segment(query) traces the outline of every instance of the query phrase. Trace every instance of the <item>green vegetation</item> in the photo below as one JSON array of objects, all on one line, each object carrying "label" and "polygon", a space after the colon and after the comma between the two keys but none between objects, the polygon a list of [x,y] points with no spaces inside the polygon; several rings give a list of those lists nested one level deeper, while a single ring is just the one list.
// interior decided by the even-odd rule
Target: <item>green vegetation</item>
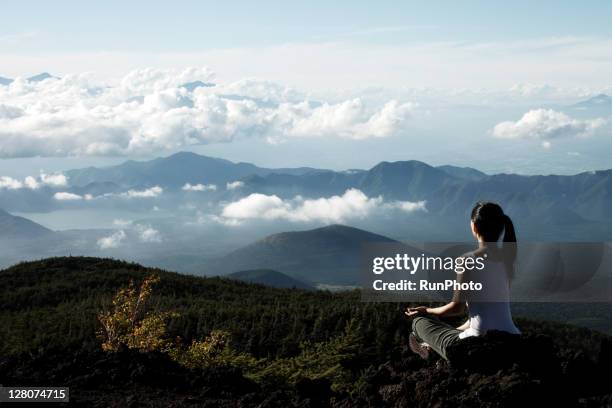
[{"label": "green vegetation", "polygon": [[[174,359],[189,367],[210,364],[228,364],[243,367],[248,375],[259,380],[295,382],[299,377],[327,378],[340,387],[376,361],[383,361],[409,327],[401,312],[401,305],[360,303],[358,292],[336,293],[271,288],[227,279],[193,277],[143,267],[139,265],[107,259],[72,257],[50,259],[20,264],[0,272],[0,355],[18,355],[36,350],[72,348],[94,351],[104,344],[105,350],[116,350],[121,343],[144,351],[173,348]],[[158,283],[144,279],[153,273],[160,278]],[[145,283],[139,290],[130,282]]]},{"label": "green vegetation", "polygon": [[[405,305],[361,303],[357,291],[342,293],[273,288],[226,279],[187,276],[109,259],[71,257],[50,259],[20,264],[0,272],[0,356],[9,361],[28,361],[29,355],[62,356],[75,353],[99,359],[102,348],[109,356],[128,348],[150,356],[161,353],[191,372],[213,369],[234,369],[263,389],[297,390],[304,386],[302,380],[325,381],[337,395],[364,397],[378,394],[371,389],[372,378],[381,375],[381,368],[402,354],[402,343],[411,328],[401,312]],[[519,325],[525,333],[550,335],[557,347],[583,353],[586,364],[597,356],[605,336],[596,332],[548,322],[519,320]],[[420,363],[407,358],[406,362],[420,368]]]}]

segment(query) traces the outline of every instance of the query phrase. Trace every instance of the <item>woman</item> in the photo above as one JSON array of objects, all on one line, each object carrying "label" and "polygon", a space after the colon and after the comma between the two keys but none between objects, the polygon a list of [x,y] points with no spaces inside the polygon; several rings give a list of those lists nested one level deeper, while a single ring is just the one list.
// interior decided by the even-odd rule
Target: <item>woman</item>
[{"label": "woman", "polygon": [[[457,275],[457,281],[475,280],[482,283],[482,291],[461,292],[456,291],[451,302],[443,306],[432,308],[423,306],[408,308],[404,314],[414,318],[412,325],[413,332],[409,337],[409,347],[423,358],[428,358],[431,348],[447,360],[447,348],[464,338],[482,335],[488,330],[498,330],[516,334],[521,334],[512,321],[509,302],[510,282],[516,257],[516,237],[513,223],[497,203],[479,201],[473,209],[471,215],[471,230],[478,243],[478,249],[463,256],[468,257],[483,257],[485,266],[482,270],[473,269]],[[464,324],[456,328],[440,321],[436,318],[462,313],[467,305],[469,317]],[[503,231],[503,245],[499,248],[498,243]]]}]

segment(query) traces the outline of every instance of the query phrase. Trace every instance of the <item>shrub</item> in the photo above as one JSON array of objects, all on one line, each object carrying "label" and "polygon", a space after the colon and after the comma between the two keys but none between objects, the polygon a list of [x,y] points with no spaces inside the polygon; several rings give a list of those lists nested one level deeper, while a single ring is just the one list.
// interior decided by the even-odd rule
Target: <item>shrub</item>
[{"label": "shrub", "polygon": [[145,278],[137,291],[133,279],[128,286],[119,289],[112,302],[111,310],[100,313],[98,319],[102,327],[98,332],[98,336],[102,341],[102,350],[116,352],[123,346],[142,351],[164,351],[170,343],[166,336],[167,329],[166,322],[173,317],[177,317],[177,313],[167,312],[145,312],[146,303],[151,295],[153,285],[159,281],[159,277],[155,274]]}]

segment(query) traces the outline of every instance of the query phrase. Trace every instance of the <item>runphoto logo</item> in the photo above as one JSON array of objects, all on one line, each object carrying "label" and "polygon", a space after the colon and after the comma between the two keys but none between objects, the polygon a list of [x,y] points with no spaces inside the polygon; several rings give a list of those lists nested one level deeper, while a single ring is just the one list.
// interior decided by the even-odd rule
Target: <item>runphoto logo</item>
[{"label": "runphoto logo", "polygon": [[405,254],[398,253],[394,256],[386,257],[377,257],[373,258],[372,267],[372,272],[378,275],[388,271],[402,271],[409,272],[412,276],[418,271],[453,271],[459,274],[472,270],[483,270],[485,267],[486,254],[482,257],[453,257],[431,256],[425,256],[425,254],[416,257]]}]

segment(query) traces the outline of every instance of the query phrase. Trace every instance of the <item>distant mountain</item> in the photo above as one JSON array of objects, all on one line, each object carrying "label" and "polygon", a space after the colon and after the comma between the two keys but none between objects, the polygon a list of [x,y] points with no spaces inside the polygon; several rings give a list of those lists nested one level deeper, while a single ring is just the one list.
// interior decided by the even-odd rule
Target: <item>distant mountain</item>
[{"label": "distant mountain", "polygon": [[468,167],[461,167],[449,165],[443,165],[441,166],[437,166],[437,168],[443,171],[452,176],[471,181],[476,181],[481,180],[487,177],[488,175],[476,169]]},{"label": "distant mountain", "polygon": [[272,269],[288,275],[293,278],[311,282],[339,285],[356,285],[359,281],[359,270],[363,244],[370,243],[393,243],[398,242],[386,237],[352,227],[340,225],[332,225],[324,227],[305,231],[285,232],[271,235],[254,243],[231,252],[227,255],[208,262],[203,266],[203,271],[210,275],[224,275],[237,271],[253,269]]},{"label": "distant mountain", "polygon": [[315,290],[314,286],[293,278],[283,273],[269,269],[254,269],[252,270],[248,270],[236,272],[227,275],[228,278],[251,283],[255,283],[277,288],[292,288],[310,290]]},{"label": "distant mountain", "polygon": [[575,104],[571,106],[579,109],[581,108],[583,109],[594,108],[612,108],[612,97],[605,94],[600,94],[593,97]]},{"label": "distant mountain", "polygon": [[85,186],[92,183],[114,183],[122,187],[145,186],[159,185],[169,189],[180,189],[185,183],[198,184],[218,184],[223,185],[228,182],[232,182],[251,175],[267,175],[278,172],[289,174],[303,174],[315,170],[311,168],[279,169],[273,169],[261,168],[249,163],[236,163],[226,160],[204,156],[189,152],[181,152],[170,156],[147,161],[128,161],[120,165],[102,168],[93,167],[66,171],[72,186]]},{"label": "distant mountain", "polygon": [[385,199],[408,200],[419,200],[441,186],[465,181],[420,161],[412,161],[382,162],[367,171],[348,171],[340,172],[325,170],[313,171],[302,174],[286,174],[278,173],[261,176],[252,176],[244,180],[245,186],[244,191],[271,194],[287,197],[298,195],[315,198],[344,193],[348,188],[356,188],[371,196],[382,195]]},{"label": "distant mountain", "polygon": [[[536,175],[498,174],[488,175],[470,167],[444,166],[434,167],[416,160],[382,162],[367,170],[334,171],[306,167],[296,168],[263,168],[250,163],[238,163],[188,152],[181,152],[170,156],[147,161],[128,161],[119,165],[102,168],[93,167],[66,171],[70,185],[67,191],[77,194],[98,195],[160,185],[168,193],[181,193],[185,184],[215,184],[218,189],[185,193],[200,195],[201,200],[214,204],[234,201],[253,193],[273,195],[286,199],[300,196],[306,199],[340,195],[350,188],[359,189],[369,197],[382,196],[385,201],[426,201],[427,212],[420,215],[423,220],[431,220],[431,229],[448,229],[448,219],[463,221],[475,202],[485,200],[498,201],[508,213],[536,233],[546,226],[547,231],[553,231],[556,226],[567,226],[568,239],[584,239],[587,226],[601,232],[597,237],[611,240],[608,226],[612,223],[612,170],[595,171],[566,176],[552,175]],[[5,192],[0,198],[0,206],[11,210],[26,208],[47,211],[56,204],[50,196],[40,197],[45,191],[40,190],[35,200],[32,191],[22,197],[15,192]],[[226,188],[226,183],[239,181],[243,184],[237,189]],[[569,226],[584,227],[584,231],[577,233]],[[169,200],[178,198],[168,195]]]},{"label": "distant mountain", "polygon": [[22,217],[12,215],[0,208],[0,238],[9,239],[30,239],[44,237],[54,233],[52,231],[46,228],[41,225]]},{"label": "distant mountain", "polygon": [[46,72],[44,72],[27,78],[28,81],[33,82],[39,82],[47,79],[54,78],[58,78]]},{"label": "distant mountain", "polygon": [[181,87],[187,89],[188,91],[192,91],[200,87],[213,87],[216,85],[213,83],[207,83],[197,80],[199,81],[188,82],[184,84],[181,85]]},{"label": "distant mountain", "polygon": [[[46,72],[44,72],[39,74],[26,78],[27,81],[34,82],[38,82],[51,78],[55,78],[57,79],[58,77],[52,75]],[[0,85],[8,85],[12,83],[13,79],[2,77],[0,77]]]},{"label": "distant mountain", "polygon": [[343,172],[326,171],[312,172],[300,175],[274,174],[262,176],[252,176],[244,179],[243,193],[259,192],[266,194],[273,194],[286,198],[298,195],[314,198],[341,194],[349,188],[357,188],[369,196],[383,196],[385,200],[425,201],[429,216],[465,217],[475,202],[485,200],[498,201],[510,215],[520,217],[525,224],[555,225],[578,223],[584,220],[612,220],[612,170],[586,172],[574,175],[541,175],[527,176],[512,174],[502,174],[488,175],[475,169],[450,166],[433,167],[418,161],[401,161],[397,162],[382,162],[367,171]]}]

